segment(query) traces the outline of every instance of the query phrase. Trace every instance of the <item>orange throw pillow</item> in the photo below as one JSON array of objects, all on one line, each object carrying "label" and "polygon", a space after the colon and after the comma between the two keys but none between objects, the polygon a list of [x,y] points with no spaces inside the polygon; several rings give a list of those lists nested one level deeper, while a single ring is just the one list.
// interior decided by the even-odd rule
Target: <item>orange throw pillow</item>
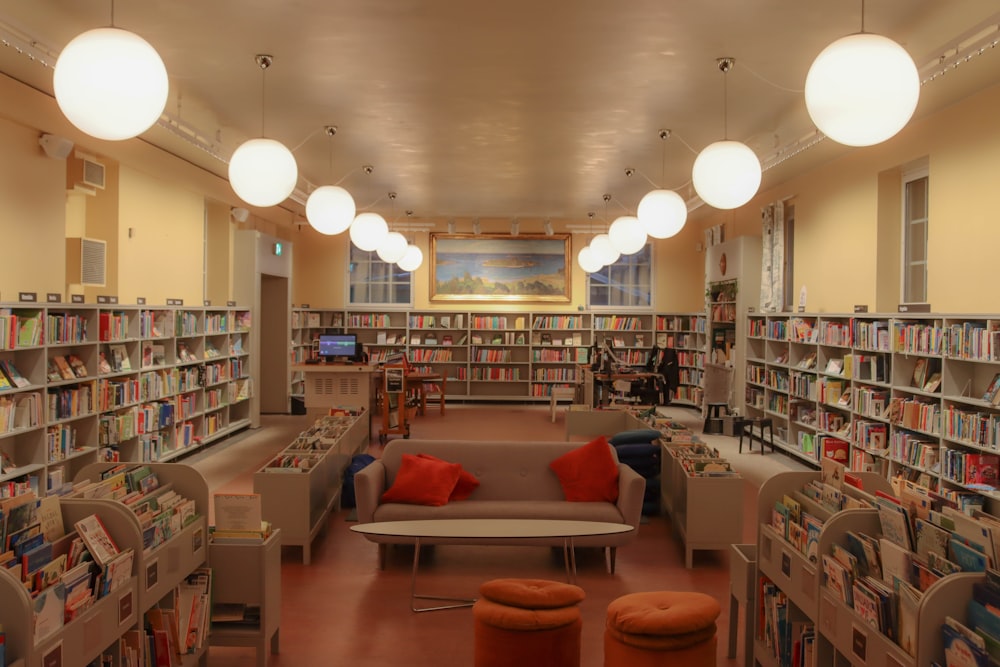
[{"label": "orange throw pillow", "polygon": [[[468,499],[472,492],[480,485],[480,481],[471,473],[465,470],[460,465],[460,476],[449,498],[449,502]],[[448,462],[428,454],[418,452],[417,456],[419,457],[444,463]]]},{"label": "orange throw pillow", "polygon": [[617,502],[619,492],[618,469],[605,435],[598,438],[579,448],[566,453],[550,463],[550,467],[559,478],[566,500],[578,502],[594,502],[598,501]]},{"label": "orange throw pillow", "polygon": [[461,464],[432,460],[409,454],[403,454],[400,469],[393,484],[381,497],[383,503],[402,503],[435,506],[446,505],[458,481],[461,471]]}]

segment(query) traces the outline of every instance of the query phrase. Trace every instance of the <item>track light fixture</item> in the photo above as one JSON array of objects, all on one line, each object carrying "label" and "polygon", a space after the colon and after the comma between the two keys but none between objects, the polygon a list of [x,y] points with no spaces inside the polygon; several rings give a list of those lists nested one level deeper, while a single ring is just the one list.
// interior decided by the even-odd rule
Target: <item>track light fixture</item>
[{"label": "track light fixture", "polygon": [[477,218],[473,223],[472,227],[474,236],[475,235],[480,235],[481,233],[481,229],[480,222]]},{"label": "track light fixture", "polygon": [[543,229],[546,236],[553,236],[554,232],[553,227],[550,220],[546,219],[543,225]]},{"label": "track light fixture", "polygon": [[520,229],[520,224],[518,219],[514,218],[511,223],[511,231],[510,229],[511,236],[518,236]]}]

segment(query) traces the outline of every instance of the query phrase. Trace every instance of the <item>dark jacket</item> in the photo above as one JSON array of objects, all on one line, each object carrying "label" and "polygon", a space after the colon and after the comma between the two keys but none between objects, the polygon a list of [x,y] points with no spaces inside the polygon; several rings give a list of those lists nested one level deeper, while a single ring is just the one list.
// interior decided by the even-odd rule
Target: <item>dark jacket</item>
[{"label": "dark jacket", "polygon": [[672,391],[679,385],[679,371],[678,356],[676,352],[673,348],[661,348],[655,345],[650,352],[646,366],[647,371],[660,374],[663,378],[667,388]]}]

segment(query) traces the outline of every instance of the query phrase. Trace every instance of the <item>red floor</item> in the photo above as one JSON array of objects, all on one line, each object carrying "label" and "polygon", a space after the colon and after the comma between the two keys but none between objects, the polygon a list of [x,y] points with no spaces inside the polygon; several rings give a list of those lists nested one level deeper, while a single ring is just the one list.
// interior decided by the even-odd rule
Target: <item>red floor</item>
[{"label": "red floor", "polygon": [[[330,517],[326,532],[314,541],[310,566],[302,565],[300,548],[283,548],[281,645],[280,654],[271,656],[268,665],[361,665],[374,667],[471,666],[473,659],[473,622],[469,608],[418,614],[409,611],[409,597],[412,550],[398,547],[391,551],[386,570],[378,571],[375,546],[350,530],[347,510]],[[728,552],[696,552],[694,569],[684,569],[682,546],[673,538],[668,519],[653,516],[639,528],[637,540],[619,550],[615,575],[607,574],[601,552],[585,549],[578,558],[578,583],[588,595],[581,606],[583,618],[582,667],[603,666],[603,630],[606,607],[614,598],[630,592],[667,589],[701,591],[718,599],[723,609],[718,622],[718,665],[741,665],[743,659],[727,660],[729,604]],[[564,580],[561,554],[547,548],[446,546],[424,552],[421,563],[417,592],[474,597],[480,582],[497,577],[525,577]],[[561,439],[562,423],[549,425],[548,412],[536,408],[500,409],[512,429],[528,428],[535,439]],[[430,415],[414,422],[412,437],[435,437],[439,428],[457,434],[466,420],[482,433],[482,417],[449,410],[448,416]],[[213,667],[256,666],[253,649],[211,648],[207,664]],[[216,488],[230,490],[252,490],[252,472],[262,461],[239,460],[246,472]],[[753,508],[757,489],[747,484],[744,508]],[[754,529],[747,516],[744,542],[754,542]]]}]

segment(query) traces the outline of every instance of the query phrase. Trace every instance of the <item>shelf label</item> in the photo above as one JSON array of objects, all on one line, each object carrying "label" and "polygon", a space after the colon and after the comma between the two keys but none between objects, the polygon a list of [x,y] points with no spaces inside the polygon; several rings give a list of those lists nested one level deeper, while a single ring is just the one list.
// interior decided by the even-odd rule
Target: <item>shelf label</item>
[{"label": "shelf label", "polygon": [[118,297],[111,295],[97,295],[97,304],[118,304]]},{"label": "shelf label", "polygon": [[62,295],[59,293],[46,293],[46,301],[49,303],[61,303],[62,299]]},{"label": "shelf label", "polygon": [[19,302],[37,302],[37,292],[18,292]]},{"label": "shelf label", "polygon": [[853,312],[858,313],[865,313],[869,312],[868,305],[866,304],[856,304],[853,308]]},{"label": "shelf label", "polygon": [[755,311],[755,307],[753,306],[748,306],[747,311],[749,313],[754,313]]},{"label": "shelf label", "polygon": [[306,309],[310,308],[310,304],[306,303],[304,303],[300,305],[300,308]]},{"label": "shelf label", "polygon": [[137,297],[136,300],[137,305],[146,305],[146,298],[144,297]]},{"label": "shelf label", "polygon": [[235,307],[237,304],[235,300],[228,300],[226,303],[227,307]]},{"label": "shelf label", "polygon": [[166,305],[179,306],[185,305],[183,303],[183,299],[178,299],[174,298],[174,299],[169,298],[167,299],[166,300]]},{"label": "shelf label", "polygon": [[867,645],[867,632],[855,624],[856,625],[852,625],[852,638],[851,647],[852,653],[862,661],[866,661]]},{"label": "shelf label", "polygon": [[130,588],[119,598],[118,605],[118,624],[121,625],[125,624],[133,613],[133,592]]},{"label": "shelf label", "polygon": [[42,667],[62,667],[63,662],[62,657],[62,641],[59,641],[48,650],[42,657]]},{"label": "shelf label", "polygon": [[147,564],[145,576],[146,582],[146,590],[148,591],[155,587],[158,582],[158,559]]},{"label": "shelf label", "polygon": [[76,304],[84,304],[84,295],[77,294],[73,294],[71,297],[71,303]]},{"label": "shelf label", "polygon": [[903,313],[928,313],[932,311],[929,303],[912,303],[910,304],[898,304],[898,312]]},{"label": "shelf label", "polygon": [[203,302],[203,306],[211,306],[211,300],[209,299],[205,299]]},{"label": "shelf label", "polygon": [[791,578],[791,560],[789,552],[782,551],[781,566],[781,572],[787,577]]}]

